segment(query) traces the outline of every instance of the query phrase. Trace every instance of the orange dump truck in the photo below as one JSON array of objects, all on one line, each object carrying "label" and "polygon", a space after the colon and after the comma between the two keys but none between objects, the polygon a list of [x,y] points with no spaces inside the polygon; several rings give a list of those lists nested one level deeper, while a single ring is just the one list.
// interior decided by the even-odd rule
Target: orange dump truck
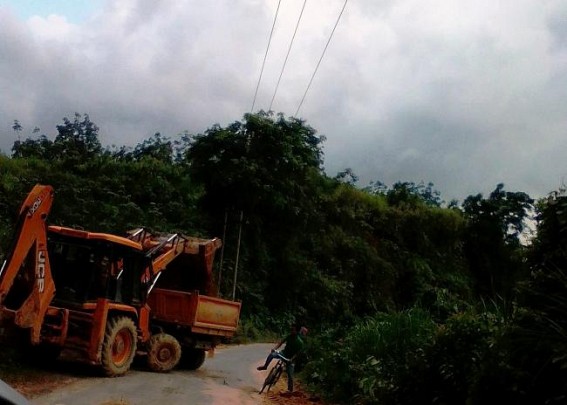
[{"label": "orange dump truck", "polygon": [[72,351],[91,364],[100,365],[108,376],[124,375],[137,355],[147,356],[147,365],[154,371],[168,371],[180,362],[188,368],[197,369],[204,361],[206,351],[214,349],[221,339],[233,336],[237,328],[241,303],[217,298],[212,289],[212,270],[215,253],[221,245],[220,239],[199,239],[176,234],[156,235],[142,228],[128,233],[126,237],[47,225],[46,220],[51,208],[54,192],[51,186],[36,185],[22,204],[13,244],[0,270],[0,324],[4,330],[16,329],[24,331],[36,355],[48,360],[57,357],[63,349]]}]

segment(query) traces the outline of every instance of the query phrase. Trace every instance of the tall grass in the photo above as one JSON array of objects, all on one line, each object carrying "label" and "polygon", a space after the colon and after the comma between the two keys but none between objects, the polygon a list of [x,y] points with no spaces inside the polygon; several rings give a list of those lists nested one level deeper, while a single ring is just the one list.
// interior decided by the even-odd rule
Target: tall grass
[{"label": "tall grass", "polygon": [[331,398],[342,403],[390,403],[396,393],[398,380],[405,380],[414,366],[423,360],[423,348],[431,342],[436,326],[427,312],[417,309],[391,314],[381,314],[358,323],[346,333],[343,339],[333,342],[325,342],[329,345],[320,358],[308,364],[304,373],[307,380],[318,385]]}]

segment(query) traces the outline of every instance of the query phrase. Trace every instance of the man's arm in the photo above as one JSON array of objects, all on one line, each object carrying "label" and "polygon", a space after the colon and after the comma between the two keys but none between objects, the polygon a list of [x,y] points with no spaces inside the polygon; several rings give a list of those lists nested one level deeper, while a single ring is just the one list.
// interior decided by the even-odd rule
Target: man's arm
[{"label": "man's arm", "polygon": [[278,349],[285,343],[286,339],[282,340],[272,349],[272,352]]}]

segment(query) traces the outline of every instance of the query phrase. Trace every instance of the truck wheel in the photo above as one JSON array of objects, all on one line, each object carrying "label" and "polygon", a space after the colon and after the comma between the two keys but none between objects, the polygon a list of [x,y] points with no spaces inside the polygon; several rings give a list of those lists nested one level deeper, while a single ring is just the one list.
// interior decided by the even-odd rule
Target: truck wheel
[{"label": "truck wheel", "polygon": [[184,368],[191,370],[195,370],[202,366],[205,360],[205,350],[201,349],[187,348],[183,350],[182,357],[182,364]]},{"label": "truck wheel", "polygon": [[129,369],[135,356],[137,343],[137,331],[134,322],[129,318],[124,316],[121,316],[110,319],[107,323],[105,337],[103,342],[101,359],[103,370],[107,376],[119,376],[125,374]]},{"label": "truck wheel", "polygon": [[171,370],[179,363],[181,356],[181,347],[177,339],[169,334],[159,333],[151,337],[148,346],[147,364],[151,370],[158,372],[166,372]]}]

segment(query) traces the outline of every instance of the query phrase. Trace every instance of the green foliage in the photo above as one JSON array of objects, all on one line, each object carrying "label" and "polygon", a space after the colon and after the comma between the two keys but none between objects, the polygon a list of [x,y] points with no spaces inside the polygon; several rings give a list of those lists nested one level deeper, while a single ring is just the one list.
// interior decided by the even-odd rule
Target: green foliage
[{"label": "green foliage", "polygon": [[299,119],[291,118],[287,119],[281,114],[275,120],[270,113],[260,113],[255,115],[247,114],[244,122],[236,122],[225,128],[214,126],[202,134],[193,137],[187,153],[187,160],[192,174],[196,180],[204,184],[207,194],[206,201],[210,209],[222,209],[232,206],[248,211],[259,210],[271,211],[275,214],[297,216],[303,208],[303,199],[308,193],[310,171],[319,169],[322,154],[320,147],[323,138],[316,135],[314,130]]},{"label": "green foliage", "polygon": [[266,328],[265,324],[262,321],[258,322],[258,318],[252,317],[241,317],[235,336],[231,340],[232,343],[241,344],[263,341],[276,341],[280,335]]},{"label": "green foliage", "polygon": [[311,336],[312,341],[309,347],[310,360],[303,374],[305,379],[316,387],[331,400],[341,403],[375,404],[460,404],[471,403],[481,389],[479,384],[481,371],[488,360],[495,356],[493,349],[503,327],[503,319],[498,312],[478,313],[472,310],[451,316],[444,324],[437,326],[427,312],[417,309],[378,315],[359,322],[347,329],[332,329],[323,332],[316,337]]},{"label": "green foliage", "polygon": [[566,200],[562,189],[538,203],[538,215],[539,223],[537,236],[530,250],[529,261],[531,268],[531,277],[520,285],[518,298],[511,321],[503,331],[492,352],[493,354],[483,365],[475,392],[475,400],[480,403],[488,398],[497,398],[503,403],[530,404],[563,404],[567,399],[567,390],[565,384],[567,377],[567,298],[567,254],[565,248]]},{"label": "green foliage", "polygon": [[338,173],[335,177],[336,180],[347,184],[353,185],[358,182],[358,177],[351,168],[346,168],[346,169]]},{"label": "green foliage", "polygon": [[99,155],[102,150],[98,135],[99,128],[92,122],[87,113],[82,116],[76,112],[72,122],[68,117],[63,118],[64,124],[57,126],[58,133],[53,144],[53,150],[54,158],[78,162],[85,159],[89,159]]},{"label": "green foliage", "polygon": [[52,155],[53,142],[48,139],[46,135],[41,135],[38,139],[34,139],[28,138],[23,141],[17,140],[14,144],[12,148],[13,158],[30,158],[32,157],[44,159],[51,159]]},{"label": "green foliage", "polygon": [[517,282],[527,278],[528,270],[523,261],[524,249],[520,243],[520,238],[526,226],[526,222],[533,207],[533,201],[527,194],[520,192],[505,192],[503,184],[499,184],[486,200],[481,194],[468,197],[463,204],[463,209],[469,223],[465,239],[465,252],[470,265],[471,271],[476,281],[476,292],[483,297],[495,298],[499,296],[510,299]]},{"label": "green foliage", "polygon": [[144,159],[149,159],[156,160],[163,163],[172,163],[174,158],[174,149],[178,147],[181,142],[177,141],[172,142],[169,138],[163,136],[158,132],[148,139],[145,140],[132,149],[124,146],[116,150],[107,150],[106,153],[119,160],[129,162],[140,161]]},{"label": "green foliage", "polygon": [[511,320],[497,337],[494,345],[483,363],[473,390],[474,403],[483,403],[495,399],[502,403],[529,404],[563,404],[567,399],[567,390],[565,384],[567,377],[567,359],[565,355],[567,338],[567,278],[565,270],[556,268],[535,271],[532,278],[521,287],[520,297]]},{"label": "green foliage", "polygon": [[[103,150],[98,139],[98,128],[86,114],[64,119],[53,142],[44,135],[20,142],[21,124],[13,122],[19,140],[14,143],[12,158],[0,155],[0,255],[6,252],[20,203],[35,183],[53,184],[57,196],[48,222],[98,231],[118,233],[139,226],[206,237],[223,235],[225,225],[223,273],[219,279],[221,296],[231,296],[238,247],[239,255],[236,298],[242,300],[242,318],[236,341],[275,339],[285,334],[294,320],[310,326],[304,376],[336,400],[346,403],[430,404],[483,403],[498,397],[502,403],[560,403],[566,399],[562,381],[567,380],[566,314],[567,278],[567,198],[561,191],[538,203],[539,232],[528,252],[520,242],[533,202],[524,192],[506,192],[500,183],[487,199],[480,194],[467,198],[461,210],[441,207],[445,204],[431,183],[396,182],[391,188],[377,182],[362,190],[356,187],[357,177],[349,168],[330,179],[322,170],[322,137],[302,120],[261,112],[224,127],[214,125],[201,135],[182,134],[179,140],[157,134],[132,148],[124,146]],[[499,302],[494,311],[486,306],[475,312],[478,297]],[[519,280],[524,282],[519,297],[515,295]],[[513,307],[513,316],[503,323]]]},{"label": "green foliage", "polygon": [[[261,311],[265,304],[276,314],[291,312],[301,318],[311,304],[304,297],[309,285],[323,288],[334,286],[318,275],[318,265],[310,258],[309,249],[315,229],[310,222],[317,218],[316,205],[322,177],[320,167],[322,154],[320,147],[323,138],[316,135],[314,130],[300,120],[264,113],[246,115],[243,122],[236,122],[224,128],[215,125],[203,134],[190,137],[185,159],[182,163],[187,167],[194,181],[203,185],[204,193],[200,201],[200,210],[210,218],[212,231],[219,235],[224,229],[223,218],[228,218],[225,257],[234,258],[238,247],[236,243],[242,230],[242,242],[239,252],[238,296],[247,302],[245,315]],[[228,260],[226,269],[235,272],[236,264]],[[244,215],[244,221],[240,223],[239,216]]]},{"label": "green foliage", "polygon": [[431,340],[436,326],[426,312],[416,309],[390,314],[381,314],[356,324],[353,328],[347,331],[345,337],[335,342],[329,342],[331,336],[327,335],[324,350],[318,359],[308,364],[304,373],[309,382],[316,384],[334,400],[344,403],[394,403],[398,391],[397,381],[408,379],[413,366],[423,361],[423,349]]},{"label": "green foliage", "polygon": [[442,202],[440,198],[440,193],[436,190],[433,189],[433,183],[428,183],[427,187],[422,183],[417,185],[412,182],[398,182],[393,185],[391,189],[386,194],[388,201],[391,205],[415,205],[421,203],[423,203],[434,206],[440,206]]},{"label": "green foliage", "polygon": [[[90,121],[86,114],[82,119],[77,113],[74,122],[64,118],[64,125],[58,126],[59,135],[53,143],[42,138],[37,142],[30,139],[14,145],[20,151],[11,159],[0,156],[0,226],[0,247],[7,248],[12,234],[12,228],[20,203],[35,183],[45,183],[55,187],[55,202],[49,219],[50,223],[77,227],[95,231],[121,233],[134,227],[145,226],[161,231],[179,231],[198,236],[211,236],[204,226],[207,221],[195,208],[202,189],[191,181],[185,169],[157,153],[154,144],[164,145],[163,139],[157,136],[136,148],[136,159],[121,159],[107,152],[103,152],[97,139],[98,127]],[[22,152],[21,146],[29,145],[39,146],[34,152]],[[44,140],[48,146],[41,149]]]},{"label": "green foliage", "polygon": [[497,184],[496,190],[492,191],[488,198],[484,199],[481,193],[474,196],[470,196],[463,202],[463,209],[472,222],[478,224],[484,223],[489,224],[498,230],[500,236],[507,244],[514,245],[518,245],[520,237],[525,229],[529,212],[533,207],[534,200],[529,197],[526,193],[520,192],[508,192],[504,191],[504,184]]},{"label": "green foliage", "polygon": [[[390,188],[380,181],[372,181],[364,190],[368,193],[385,196],[390,204],[395,206],[404,205],[413,206],[421,204],[426,204],[432,206],[440,207],[444,202],[441,198],[440,192],[434,189],[434,184],[430,182],[426,185],[422,182],[418,184],[411,182],[397,182]],[[338,177],[342,177],[350,173],[348,168],[345,172],[339,173]]]},{"label": "green foliage", "polygon": [[57,125],[58,134],[52,143],[44,134],[36,140],[29,138],[22,142],[18,139],[13,146],[12,150],[14,158],[36,158],[66,162],[70,165],[79,164],[85,160],[91,159],[99,155],[102,151],[102,147],[98,138],[98,134],[99,128],[92,122],[87,114],[82,115],[76,112],[73,121],[66,117],[63,118],[63,125]]},{"label": "green foliage", "polygon": [[392,309],[412,307],[417,301],[432,307],[437,305],[436,296],[445,290],[456,305],[469,295],[469,280],[462,254],[462,238],[465,222],[458,211],[439,208],[420,203],[414,206],[391,206],[384,195],[374,195],[357,189],[347,184],[337,184],[325,199],[321,211],[325,214],[323,226],[329,231],[315,235],[317,242],[314,246],[315,257],[321,268],[331,275],[348,281],[352,286],[355,313],[359,316]]},{"label": "green foliage", "polygon": [[564,190],[562,189],[552,193],[546,198],[538,202],[537,207],[537,213],[538,227],[537,236],[533,242],[533,246],[530,257],[530,261],[537,264],[541,264],[552,268],[556,267],[563,268],[567,268],[567,254],[566,250],[567,242],[567,197]]},{"label": "green foliage", "polygon": [[493,314],[488,312],[479,314],[473,311],[469,311],[452,316],[437,332],[434,343],[427,352],[427,367],[422,370],[425,374],[423,380],[424,386],[420,387],[419,394],[423,396],[429,395],[430,401],[440,404],[464,404],[469,402],[482,364],[491,349],[504,321],[498,314]]}]

